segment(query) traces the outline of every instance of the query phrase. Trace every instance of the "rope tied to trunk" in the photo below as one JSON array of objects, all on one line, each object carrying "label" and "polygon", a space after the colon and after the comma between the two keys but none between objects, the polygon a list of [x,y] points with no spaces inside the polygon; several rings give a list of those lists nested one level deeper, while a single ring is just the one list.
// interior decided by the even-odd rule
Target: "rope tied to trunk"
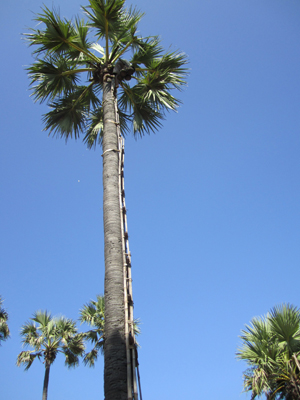
[{"label": "rope tied to trunk", "polygon": [[104,151],[102,155],[101,156],[102,158],[104,154],[111,151],[120,152],[120,150],[118,149],[106,149],[108,150]]},{"label": "rope tied to trunk", "polygon": [[120,125],[120,123],[112,120],[111,119],[108,119],[104,120],[104,123],[108,122],[113,123],[118,126]]}]

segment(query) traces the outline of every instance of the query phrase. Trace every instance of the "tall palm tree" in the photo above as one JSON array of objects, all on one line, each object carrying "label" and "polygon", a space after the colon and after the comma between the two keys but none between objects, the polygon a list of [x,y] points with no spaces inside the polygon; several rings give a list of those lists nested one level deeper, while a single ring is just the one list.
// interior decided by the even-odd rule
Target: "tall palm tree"
[{"label": "tall palm tree", "polygon": [[88,22],[75,18],[74,22],[60,18],[58,11],[51,11],[45,6],[35,19],[39,24],[26,37],[31,45],[36,47],[33,53],[37,60],[28,68],[35,100],[41,102],[46,101],[51,109],[44,117],[45,129],[66,139],[72,137],[77,138],[83,133],[83,139],[91,149],[99,142],[103,151],[103,205],[105,260],[105,307],[106,311],[104,365],[105,400],[122,400],[127,398],[127,377],[125,337],[125,324],[122,245],[119,196],[119,161],[118,136],[119,128],[123,136],[132,128],[134,136],[142,136],[158,129],[167,111],[176,110],[180,102],[171,93],[173,89],[181,89],[185,84],[187,57],[178,51],[163,52],[158,36],[142,37],[137,33],[137,26],[143,15],[133,7],[125,8],[125,0],[89,0],[89,6],[83,8]]},{"label": "tall palm tree", "polygon": [[264,394],[268,400],[275,399],[295,400],[300,398],[300,310],[289,304],[284,304],[274,308],[265,317],[259,318],[253,318],[250,326],[246,326],[246,330],[242,330],[242,346],[238,349],[237,356],[240,359],[246,361],[249,367],[244,374],[244,383],[245,391],[252,391],[251,399]]},{"label": "tall palm tree", "polygon": [[1,342],[7,340],[10,336],[10,332],[7,321],[8,321],[8,314],[6,310],[2,307],[3,303],[3,300],[1,296],[0,297],[0,345],[1,347]]},{"label": "tall palm tree", "polygon": [[[105,341],[104,331],[105,327],[105,315],[104,300],[104,296],[97,295],[97,301],[91,300],[87,305],[86,303],[80,311],[80,316],[79,320],[83,323],[88,324],[92,328],[83,334],[84,339],[91,343],[93,346],[92,350],[86,353],[83,360],[86,365],[93,367],[98,357],[99,350],[103,353],[103,348]],[[139,320],[135,318],[133,327],[134,331],[135,336],[136,335],[140,334]]]},{"label": "tall palm tree", "polygon": [[68,368],[78,366],[79,356],[83,355],[84,351],[83,336],[77,333],[76,322],[70,319],[64,317],[54,318],[46,311],[38,311],[33,316],[21,329],[21,333],[23,346],[35,349],[33,350],[22,351],[17,357],[17,365],[25,364],[25,370],[29,369],[36,358],[42,359],[45,366],[45,374],[44,379],[42,400],[47,400],[50,368],[59,353],[63,353],[65,357],[65,364]]}]

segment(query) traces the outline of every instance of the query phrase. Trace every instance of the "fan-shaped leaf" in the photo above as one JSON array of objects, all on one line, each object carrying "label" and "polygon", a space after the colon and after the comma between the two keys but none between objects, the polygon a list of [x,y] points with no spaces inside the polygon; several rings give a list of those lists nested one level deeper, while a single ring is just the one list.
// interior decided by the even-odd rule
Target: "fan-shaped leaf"
[{"label": "fan-shaped leaf", "polygon": [[80,132],[84,130],[86,121],[89,115],[89,112],[92,107],[96,107],[100,103],[98,99],[94,94],[92,89],[92,85],[89,87],[79,87],[74,91],[57,100],[53,101],[50,106],[53,110],[44,115],[45,130],[64,136],[66,140],[74,134],[75,139],[79,137]]}]

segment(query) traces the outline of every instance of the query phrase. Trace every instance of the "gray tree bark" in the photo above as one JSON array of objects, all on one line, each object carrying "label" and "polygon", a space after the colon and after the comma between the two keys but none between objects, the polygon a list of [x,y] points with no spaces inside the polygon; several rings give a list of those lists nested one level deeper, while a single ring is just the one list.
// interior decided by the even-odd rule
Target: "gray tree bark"
[{"label": "gray tree bark", "polygon": [[123,264],[119,193],[119,154],[116,150],[118,149],[118,140],[115,111],[115,97],[112,85],[112,82],[106,82],[104,77],[103,90],[103,106],[104,118],[103,141],[103,202],[105,265],[105,334],[104,357],[104,386],[105,400],[127,400],[127,378],[126,355],[125,332],[124,294],[123,281]]},{"label": "gray tree bark", "polygon": [[42,400],[47,400],[48,394],[49,375],[50,371],[50,365],[45,360],[45,374],[44,378],[43,391]]}]

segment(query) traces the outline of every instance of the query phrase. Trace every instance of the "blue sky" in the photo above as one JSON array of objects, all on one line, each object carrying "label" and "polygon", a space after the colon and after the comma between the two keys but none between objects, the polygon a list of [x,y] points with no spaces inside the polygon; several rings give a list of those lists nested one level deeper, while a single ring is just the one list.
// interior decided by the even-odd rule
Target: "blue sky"
[{"label": "blue sky", "polygon": [[[299,287],[300,235],[299,227],[300,115],[299,32],[300,2],[295,0],[252,0],[150,1],[141,0],[131,3],[146,13],[140,25],[141,35],[161,35],[165,48],[179,48],[189,56],[191,72],[186,90],[178,95],[184,103],[176,113],[168,114],[162,130],[139,141],[130,136],[126,139],[125,172],[126,199],[132,266],[135,315],[142,320],[139,355],[143,399],[246,399],[251,397],[242,393],[242,373],[246,366],[235,359],[240,329],[255,316],[264,314],[275,305],[288,301],[300,307]],[[0,291],[10,316],[11,339],[0,348],[1,365],[0,370],[1,396],[7,400],[41,399],[44,367],[37,361],[27,373],[14,365],[21,349],[19,329],[37,309],[48,309],[54,314],[77,319],[79,307],[103,292],[104,275],[101,149],[89,151],[81,141],[66,143],[47,136],[40,117],[48,107],[32,103],[24,67],[32,62],[31,51],[20,38],[33,25],[32,18],[42,4],[36,0],[3,3],[0,19],[2,61],[0,68],[2,78],[0,163],[1,167],[0,211],[1,215],[1,272]],[[99,360],[95,369],[81,367],[70,371],[64,367],[62,358],[57,358],[50,373],[49,399],[103,399],[103,362]],[[59,6],[61,15],[70,18],[80,13],[80,5],[87,5],[79,0],[54,2],[44,1],[48,7]]]}]

